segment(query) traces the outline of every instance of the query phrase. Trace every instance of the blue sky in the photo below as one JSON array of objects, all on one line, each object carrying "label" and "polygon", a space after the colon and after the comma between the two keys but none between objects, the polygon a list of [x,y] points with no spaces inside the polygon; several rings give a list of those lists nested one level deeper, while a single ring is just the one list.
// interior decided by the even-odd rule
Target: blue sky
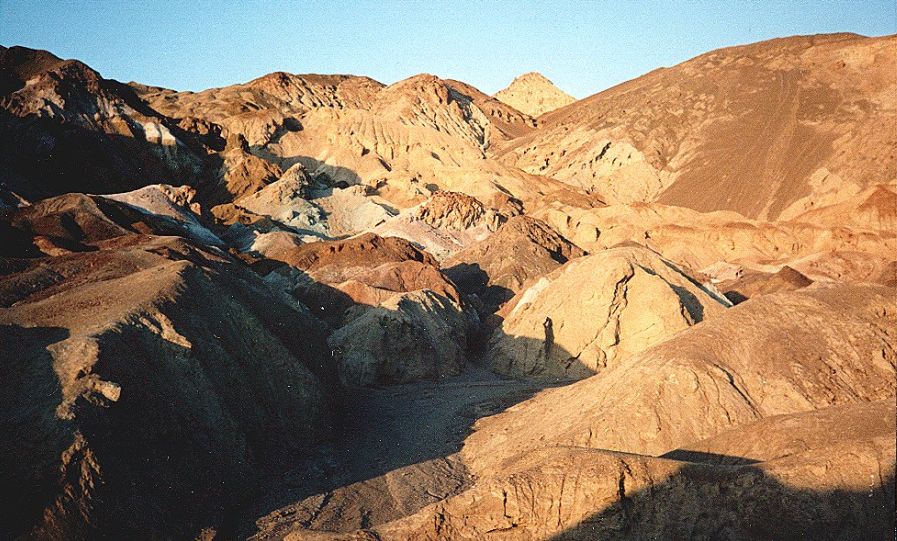
[{"label": "blue sky", "polygon": [[814,1],[750,1],[614,2],[410,1],[355,2],[297,1],[92,1],[0,0],[0,44],[45,48],[64,58],[79,58],[108,77],[192,91],[242,82],[275,70],[299,73],[363,73],[387,84],[423,72],[465,81],[487,92],[496,92],[522,72],[538,70],[574,96],[583,97],[661,66],[669,66],[715,48],[788,35],[846,31],[869,35],[897,33],[897,4],[896,0]]}]

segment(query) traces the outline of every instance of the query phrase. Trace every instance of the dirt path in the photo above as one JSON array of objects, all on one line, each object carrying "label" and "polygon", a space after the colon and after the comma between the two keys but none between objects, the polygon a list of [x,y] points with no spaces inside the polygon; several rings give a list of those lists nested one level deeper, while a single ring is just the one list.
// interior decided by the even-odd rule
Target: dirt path
[{"label": "dirt path", "polygon": [[[296,529],[345,530],[367,527],[403,516],[464,489],[470,481],[467,471],[457,454],[472,425],[478,418],[494,414],[537,393],[544,386],[531,382],[506,379],[477,367],[469,367],[464,374],[437,382],[424,382],[349,391],[343,434],[307,464],[278,479],[262,502],[247,510],[242,531],[249,536],[255,532],[258,539],[279,538]],[[254,526],[249,517],[262,517]]]}]

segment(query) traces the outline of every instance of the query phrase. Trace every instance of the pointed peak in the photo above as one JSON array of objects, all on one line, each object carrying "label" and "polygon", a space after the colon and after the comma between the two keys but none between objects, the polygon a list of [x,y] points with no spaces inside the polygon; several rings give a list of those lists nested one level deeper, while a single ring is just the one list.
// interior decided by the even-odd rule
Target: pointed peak
[{"label": "pointed peak", "polygon": [[553,86],[553,82],[538,71],[533,71],[522,74],[515,78],[513,82],[535,82],[546,83]]},{"label": "pointed peak", "polygon": [[532,71],[516,77],[508,87],[496,93],[494,97],[524,113],[534,117],[549,112],[573,102],[574,98],[556,87],[547,77],[536,71]]}]

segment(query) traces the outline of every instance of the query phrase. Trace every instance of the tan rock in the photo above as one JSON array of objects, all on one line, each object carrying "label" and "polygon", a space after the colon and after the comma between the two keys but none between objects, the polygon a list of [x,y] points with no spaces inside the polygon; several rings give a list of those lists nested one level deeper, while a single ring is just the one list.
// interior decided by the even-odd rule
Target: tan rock
[{"label": "tan rock", "polygon": [[438,191],[416,210],[416,215],[418,219],[436,228],[450,229],[459,231],[482,225],[491,231],[495,231],[502,224],[503,218],[492,209],[488,209],[478,200],[462,193]]},{"label": "tan rock", "polygon": [[[592,252],[629,242],[647,246],[683,268],[699,270],[721,262],[738,265],[764,272],[776,272],[787,265],[815,280],[819,277],[848,281],[864,281],[866,273],[874,273],[872,267],[881,268],[879,261],[893,261],[897,245],[895,234],[887,229],[877,231],[803,222],[767,222],[751,220],[732,212],[697,212],[689,209],[658,204],[633,203],[629,205],[613,205],[587,209],[561,204],[550,204],[532,213],[582,248]],[[807,268],[815,259],[820,259],[817,270],[812,271]],[[828,256],[833,252],[851,253],[847,258]],[[825,270],[829,262],[833,265],[831,271]]]},{"label": "tan rock", "polygon": [[[675,66],[654,71],[542,116],[537,130],[496,147],[492,153],[527,172],[551,177],[599,193],[608,203],[629,203],[635,199],[691,208],[699,211],[732,210],[750,218],[773,220],[794,204],[816,199],[829,205],[874,185],[893,181],[897,167],[893,153],[897,140],[894,132],[879,128],[896,122],[891,59],[896,37],[865,38],[851,33],[792,37],[712,51]],[[825,186],[825,177],[829,175],[832,187]]]},{"label": "tan rock", "polygon": [[180,128],[173,120],[145,105],[128,86],[102,77],[99,73],[78,60],[63,60],[49,52],[15,46],[0,48],[0,69],[5,75],[0,106],[4,113],[4,122],[0,130],[0,147],[16,150],[5,154],[4,169],[10,173],[4,179],[10,189],[30,201],[71,192],[104,193],[126,192],[153,183],[198,185],[203,176],[206,151],[199,138]]},{"label": "tan rock", "polygon": [[442,262],[446,275],[466,293],[475,294],[488,305],[489,311],[493,311],[539,277],[550,272],[571,259],[584,255],[583,251],[568,241],[542,221],[526,216],[516,216],[510,219],[488,238],[457,253]]},{"label": "tan rock", "polygon": [[331,232],[321,209],[308,201],[310,181],[302,165],[298,163],[292,166],[276,180],[258,190],[240,199],[237,205],[255,215],[268,217],[276,222],[299,233],[326,236]]},{"label": "tan rock", "polygon": [[436,379],[460,373],[465,361],[468,320],[454,301],[428,290],[397,294],[377,307],[364,309],[345,326],[336,331],[327,339],[336,360],[340,379],[347,385],[368,385],[388,383],[403,383],[423,379]]},{"label": "tan rock", "polygon": [[502,414],[479,421],[463,450],[476,470],[492,471],[509,455],[549,444],[572,445],[658,455],[765,417],[816,410],[840,404],[887,399],[895,395],[895,313],[892,309],[894,290],[879,286],[813,286],[793,292],[765,295],[743,303],[682,332],[600,374],[562,388],[548,391]]},{"label": "tan rock", "polygon": [[894,185],[880,184],[871,187],[852,197],[844,198],[836,203],[826,206],[820,206],[802,213],[793,218],[794,221],[870,230],[875,231],[897,231],[897,196]]},{"label": "tan rock", "polygon": [[509,86],[495,94],[495,98],[533,117],[537,117],[574,102],[575,98],[558,89],[553,83],[538,72],[530,72],[516,77]]},{"label": "tan rock", "polygon": [[714,285],[733,303],[737,304],[755,296],[781,291],[791,291],[812,285],[813,281],[787,265],[774,273],[749,270],[740,272],[737,277],[729,280],[719,281],[714,281]]},{"label": "tan rock", "polygon": [[[687,455],[691,462],[576,447],[550,447],[518,456],[490,476],[480,479],[471,489],[425,508],[412,516],[374,528],[375,539],[614,539],[711,538],[722,534],[736,539],[801,538],[809,535],[818,539],[887,538],[894,526],[890,500],[894,493],[894,422],[878,422],[895,417],[891,400],[868,405],[848,406],[763,421],[763,426],[753,425],[731,432],[730,440],[744,446],[765,449],[753,459],[698,453]],[[364,531],[350,534],[298,534],[293,539],[367,539]],[[774,434],[771,441],[765,438],[769,430]]]},{"label": "tan rock", "polygon": [[253,194],[279,179],[283,173],[279,166],[257,157],[243,148],[237,147],[226,150],[222,155],[221,163],[215,172],[215,178],[214,182],[206,186],[198,193],[202,203],[210,208],[223,204],[231,203]]},{"label": "tan rock", "polygon": [[573,260],[540,279],[509,303],[505,320],[492,334],[487,355],[489,366],[494,370],[508,375],[543,378],[583,378],[601,372],[697,323],[722,313],[730,303],[721,295],[696,283],[670,263],[645,248],[633,247],[607,250]]}]

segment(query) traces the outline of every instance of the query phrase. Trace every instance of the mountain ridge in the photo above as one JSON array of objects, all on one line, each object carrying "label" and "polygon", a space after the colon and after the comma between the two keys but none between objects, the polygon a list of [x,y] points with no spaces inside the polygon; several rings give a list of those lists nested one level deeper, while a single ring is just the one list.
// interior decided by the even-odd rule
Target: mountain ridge
[{"label": "mountain ridge", "polygon": [[686,537],[886,538],[893,529],[897,255],[897,39],[836,34],[785,38],[719,49],[575,101],[538,73],[525,73],[493,97],[467,83],[423,73],[386,85],[366,76],[270,73],[240,84],[189,92],[107,79],[85,63],[22,47],[0,48],[0,388],[0,494],[0,538],[141,537],[215,539],[612,539]]}]

